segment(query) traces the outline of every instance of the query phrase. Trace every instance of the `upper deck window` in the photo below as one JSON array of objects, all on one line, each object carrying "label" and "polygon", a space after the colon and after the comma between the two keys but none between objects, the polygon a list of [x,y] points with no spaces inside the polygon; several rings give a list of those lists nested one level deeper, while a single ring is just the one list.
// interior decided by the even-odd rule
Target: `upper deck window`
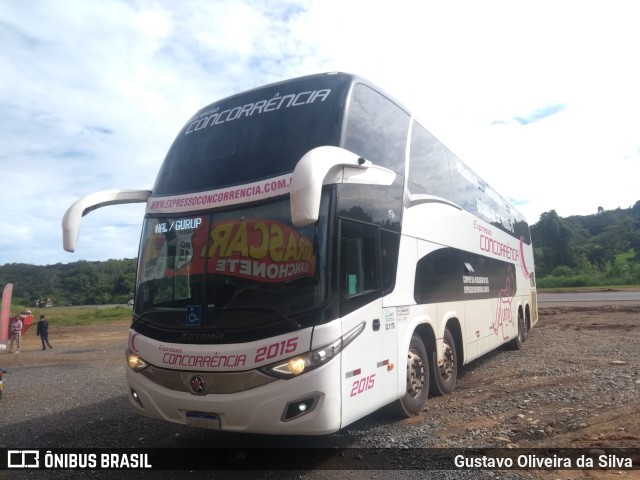
[{"label": "upper deck window", "polygon": [[351,77],[343,75],[319,75],[276,84],[230,97],[207,107],[198,112],[184,127],[172,145],[159,172],[153,191],[153,195],[169,195],[208,190],[233,185],[239,185],[292,172],[299,159],[312,148],[324,145],[338,145],[345,97]]},{"label": "upper deck window", "polygon": [[359,83],[355,88],[350,103],[343,147],[353,152],[376,164],[390,169],[399,174],[404,176],[405,153],[409,123],[409,115],[389,99],[367,86]]},{"label": "upper deck window", "polygon": [[449,166],[448,151],[445,146],[441,143],[429,132],[420,125],[414,122],[412,132],[408,188],[412,193],[433,195],[447,199],[451,199],[452,195],[451,180]]}]

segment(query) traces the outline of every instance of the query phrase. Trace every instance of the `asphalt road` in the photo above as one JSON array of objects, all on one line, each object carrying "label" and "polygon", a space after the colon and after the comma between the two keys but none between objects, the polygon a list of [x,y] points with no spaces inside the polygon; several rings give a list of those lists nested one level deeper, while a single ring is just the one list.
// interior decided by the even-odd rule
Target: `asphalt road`
[{"label": "asphalt road", "polygon": [[593,306],[604,305],[636,305],[640,304],[640,291],[631,291],[608,290],[604,291],[577,292],[569,293],[538,293],[538,303],[540,307],[551,306],[579,306],[582,304]]}]

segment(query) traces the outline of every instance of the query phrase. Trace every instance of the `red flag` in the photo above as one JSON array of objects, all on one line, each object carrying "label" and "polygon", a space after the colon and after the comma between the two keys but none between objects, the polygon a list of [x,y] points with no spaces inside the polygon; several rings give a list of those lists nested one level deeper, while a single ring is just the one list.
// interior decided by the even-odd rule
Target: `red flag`
[{"label": "red flag", "polygon": [[0,314],[0,350],[6,350],[8,344],[9,330],[9,320],[11,308],[11,301],[13,284],[9,283],[5,285],[2,295],[2,300]]}]

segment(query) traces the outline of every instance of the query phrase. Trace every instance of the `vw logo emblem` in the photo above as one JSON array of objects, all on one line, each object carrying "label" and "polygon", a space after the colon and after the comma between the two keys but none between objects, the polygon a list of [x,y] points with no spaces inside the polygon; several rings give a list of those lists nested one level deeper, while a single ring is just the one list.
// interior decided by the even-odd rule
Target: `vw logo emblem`
[{"label": "vw logo emblem", "polygon": [[201,376],[197,375],[191,378],[190,383],[191,390],[193,394],[198,395],[205,395],[205,381]]}]

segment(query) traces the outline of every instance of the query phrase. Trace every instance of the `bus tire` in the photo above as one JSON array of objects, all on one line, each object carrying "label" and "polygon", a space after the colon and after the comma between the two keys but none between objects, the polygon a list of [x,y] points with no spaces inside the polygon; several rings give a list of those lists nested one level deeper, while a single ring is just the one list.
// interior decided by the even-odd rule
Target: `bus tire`
[{"label": "bus tire", "polygon": [[392,411],[398,415],[404,417],[412,417],[421,413],[425,406],[429,391],[429,363],[427,351],[421,338],[418,334],[414,333],[411,338],[409,348],[407,354],[407,390],[404,396],[392,404]]},{"label": "bus tire", "polygon": [[443,396],[449,394],[454,390],[457,380],[457,376],[458,360],[455,342],[453,336],[447,327],[444,333],[443,340],[445,347],[445,356],[443,366],[437,366],[437,353],[434,348],[432,355],[432,360],[430,364],[431,371],[430,393]]},{"label": "bus tire", "polygon": [[519,311],[518,316],[518,331],[516,337],[510,341],[507,345],[510,350],[521,350],[526,339],[526,328],[522,311]]},{"label": "bus tire", "polygon": [[531,322],[529,309],[527,308],[524,319],[523,320],[523,342],[524,344],[527,340],[529,335]]}]

